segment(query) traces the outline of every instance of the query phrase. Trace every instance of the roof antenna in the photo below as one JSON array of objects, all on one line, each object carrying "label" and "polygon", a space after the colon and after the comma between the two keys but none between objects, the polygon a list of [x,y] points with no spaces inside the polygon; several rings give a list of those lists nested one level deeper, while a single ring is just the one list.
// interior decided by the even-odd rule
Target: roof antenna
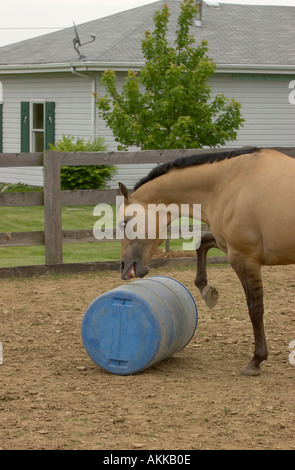
[{"label": "roof antenna", "polygon": [[79,50],[79,47],[81,47],[85,45],[95,41],[96,37],[96,35],[95,34],[91,34],[91,40],[87,42],[82,44],[80,40],[77,28],[74,22],[73,22],[75,33],[75,37],[73,40],[73,44],[75,49],[79,56],[80,61],[81,60],[85,60],[86,58],[86,56],[82,55]]}]

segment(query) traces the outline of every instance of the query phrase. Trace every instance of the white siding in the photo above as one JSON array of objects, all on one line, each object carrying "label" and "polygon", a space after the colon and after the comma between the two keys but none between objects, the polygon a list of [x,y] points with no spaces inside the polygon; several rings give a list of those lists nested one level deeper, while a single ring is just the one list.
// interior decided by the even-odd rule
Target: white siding
[{"label": "white siding", "polygon": [[247,79],[240,80],[232,79],[231,74],[215,74],[211,81],[211,84],[213,93],[224,93],[227,98],[234,98],[242,104],[242,114],[245,120],[244,126],[239,130],[237,141],[227,143],[229,147],[253,145],[254,146],[276,147],[281,146],[295,146],[295,105],[291,105],[289,102],[290,89],[288,87],[290,80],[287,76],[274,78],[274,76],[263,79]]},{"label": "white siding", "polygon": [[[23,76],[12,76],[1,78],[3,85],[3,152],[20,152],[20,102],[35,99],[45,99],[56,103],[55,117],[56,127],[56,139],[60,139],[63,133],[88,138],[92,135],[92,117],[93,110],[91,80],[69,74],[54,74]],[[213,94],[224,93],[226,97],[238,100],[242,105],[242,114],[246,121],[239,132],[237,141],[228,143],[227,147],[246,146],[295,146],[295,105],[291,105],[288,100],[290,92],[289,82],[293,77],[282,79],[239,80],[233,79],[231,74],[215,74],[210,81]],[[110,187],[116,188],[118,181],[122,181],[130,188],[155,165],[120,165]],[[42,171],[35,168],[28,169],[0,169],[0,181],[15,182],[22,180],[31,184],[42,185]],[[95,135],[104,137],[109,150],[117,150],[117,144],[113,139],[111,130],[106,127],[102,119],[97,117],[95,124]],[[118,89],[122,87],[125,77],[124,73],[117,73],[117,80]],[[97,74],[96,88],[99,93],[104,94],[105,90],[98,84],[102,74]]]}]

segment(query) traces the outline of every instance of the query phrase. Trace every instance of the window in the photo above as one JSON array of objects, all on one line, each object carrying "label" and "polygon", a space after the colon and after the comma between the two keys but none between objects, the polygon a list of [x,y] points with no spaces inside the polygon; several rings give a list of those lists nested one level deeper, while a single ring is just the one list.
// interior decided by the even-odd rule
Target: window
[{"label": "window", "polygon": [[21,152],[41,152],[49,149],[49,144],[54,143],[55,137],[55,102],[37,101],[33,101],[29,102],[21,102]]},{"label": "window", "polygon": [[31,152],[42,152],[44,149],[44,135],[45,131],[44,124],[45,119],[44,118],[44,103],[31,103],[31,113],[32,117],[31,126]]}]

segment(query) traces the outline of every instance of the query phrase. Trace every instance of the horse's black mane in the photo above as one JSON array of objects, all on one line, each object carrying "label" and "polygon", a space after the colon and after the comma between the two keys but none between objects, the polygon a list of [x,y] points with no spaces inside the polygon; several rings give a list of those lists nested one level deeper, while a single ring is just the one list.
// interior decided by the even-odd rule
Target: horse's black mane
[{"label": "horse's black mane", "polygon": [[185,168],[190,166],[201,165],[207,163],[212,163],[242,155],[256,152],[260,149],[256,147],[252,147],[250,148],[246,148],[235,150],[218,151],[214,152],[207,153],[194,155],[187,157],[182,157],[178,158],[173,161],[166,163],[160,165],[152,169],[148,175],[144,177],[135,184],[134,189],[135,191],[141,186],[146,183],[166,173],[170,170],[174,168]]}]

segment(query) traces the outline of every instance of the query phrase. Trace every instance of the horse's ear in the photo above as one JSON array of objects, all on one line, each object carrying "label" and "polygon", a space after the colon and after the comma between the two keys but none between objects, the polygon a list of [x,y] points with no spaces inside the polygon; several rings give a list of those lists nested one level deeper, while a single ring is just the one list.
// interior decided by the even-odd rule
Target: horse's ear
[{"label": "horse's ear", "polygon": [[119,182],[118,181],[119,190],[120,194],[128,201],[129,200],[130,196],[129,190],[127,188],[123,183]]}]

